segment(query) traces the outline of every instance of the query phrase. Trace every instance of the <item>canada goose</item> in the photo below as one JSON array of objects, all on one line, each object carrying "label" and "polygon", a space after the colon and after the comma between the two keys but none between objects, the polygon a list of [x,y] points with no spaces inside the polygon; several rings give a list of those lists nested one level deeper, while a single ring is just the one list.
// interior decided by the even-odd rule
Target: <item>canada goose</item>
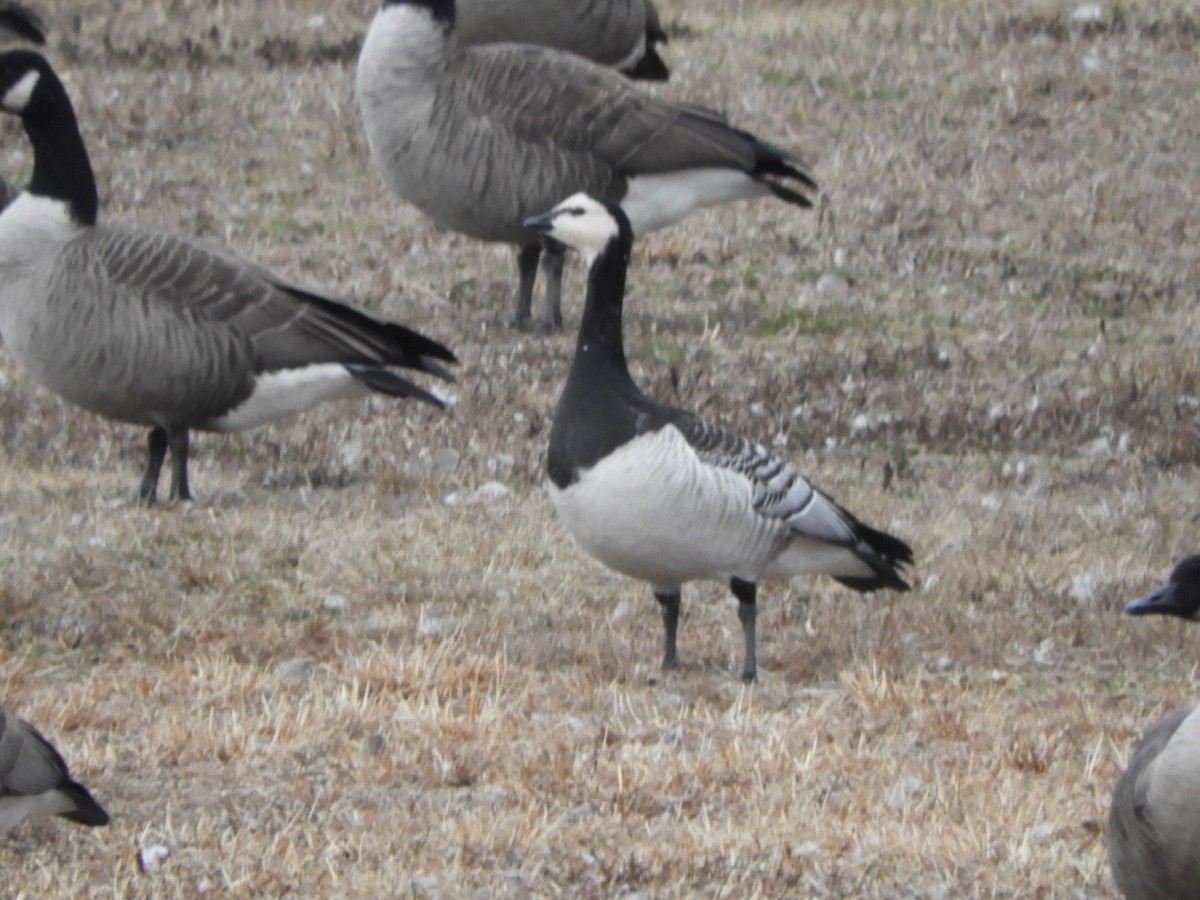
[{"label": "canada goose", "polygon": [[613,569],[649,583],[661,607],[664,630],[663,669],[675,668],[681,584],[700,578],[727,582],[738,601],[745,645],[742,678],[748,682],[756,678],[755,604],[757,580],[821,572],[860,592],[886,588],[909,590],[897,569],[913,560],[909,544],[865,525],[807,482],[796,470],[758,444],[695,415],[648,398],[631,379],[622,345],[622,305],[632,238],[630,223],[619,205],[576,194],[549,212],[528,220],[525,224],[583,252],[589,263],[587,295],[574,358],[552,422],[548,455],[549,494],[559,517],[585,550]]},{"label": "canada goose", "polygon": [[655,45],[668,41],[652,0],[458,0],[456,28],[459,43],[465,46],[494,43],[523,43],[557,48],[614,68],[636,79],[666,81],[670,72],[657,53]]},{"label": "canada goose", "polygon": [[16,50],[0,55],[0,109],[20,116],[35,153],[31,185],[0,216],[0,335],[11,353],[38,380],[73,403],[104,416],[150,427],[148,457],[139,491],[140,499],[153,504],[166,451],[172,451],[171,498],[190,499],[187,471],[188,430],[237,431],[305,410],[320,401],[377,392],[415,398],[442,407],[442,401],[391,371],[395,365],[450,378],[438,361],[455,362],[454,354],[440,344],[398,324],[381,321],[218,248],[183,237],[126,224],[98,224],[98,192],[73,109],[62,83],[44,58],[32,51]]},{"label": "canada goose", "polygon": [[0,708],[0,833],[7,832],[32,816],[58,815],[80,824],[94,827],[109,824],[109,815],[93,798],[85,787],[71,779],[67,764],[53,746],[29,723]]},{"label": "canada goose", "polygon": [[[1143,737],[1116,786],[1111,804],[1107,838],[1110,863],[1117,886],[1130,900],[1192,900],[1200,887],[1200,706],[1177,711],[1151,728]],[[1126,606],[1130,614],[1166,614],[1194,620],[1200,603],[1200,556],[1192,556],[1176,566],[1167,585]]]},{"label": "canada goose", "polygon": [[0,0],[0,40],[25,40],[43,46],[46,42],[43,22],[39,14],[25,4],[11,0]]},{"label": "canada goose", "polygon": [[[730,125],[714,113],[657,99],[611,70],[577,56],[546,48],[511,44],[461,47],[455,37],[455,0],[387,0],[368,30],[358,61],[356,90],[372,158],[388,184],[403,198],[446,227],[479,239],[518,244],[518,285],[513,325],[527,323],[542,244],[521,227],[523,220],[579,190],[620,204],[637,234],[670,224],[698,208],[769,194],[803,207],[812,205],[807,194],[817,188],[797,157]],[[562,248],[550,241],[546,252],[544,330],[561,328]]]}]

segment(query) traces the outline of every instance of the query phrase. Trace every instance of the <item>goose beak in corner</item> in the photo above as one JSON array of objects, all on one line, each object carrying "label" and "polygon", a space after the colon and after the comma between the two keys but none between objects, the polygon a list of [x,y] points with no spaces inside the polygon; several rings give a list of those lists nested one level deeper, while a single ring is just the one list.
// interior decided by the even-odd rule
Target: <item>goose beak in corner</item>
[{"label": "goose beak in corner", "polygon": [[1125,607],[1125,612],[1132,615],[1149,615],[1156,614],[1177,616],[1189,619],[1193,617],[1179,607],[1174,583],[1170,583],[1141,598],[1129,602]]},{"label": "goose beak in corner", "polygon": [[528,229],[543,232],[549,232],[553,227],[553,223],[558,214],[558,210],[552,210],[527,218],[523,221],[523,226]]}]

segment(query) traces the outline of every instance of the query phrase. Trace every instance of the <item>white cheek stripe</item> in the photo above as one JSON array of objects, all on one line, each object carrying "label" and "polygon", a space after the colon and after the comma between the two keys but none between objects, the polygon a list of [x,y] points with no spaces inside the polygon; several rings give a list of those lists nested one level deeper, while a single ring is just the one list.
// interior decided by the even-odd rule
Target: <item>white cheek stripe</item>
[{"label": "white cheek stripe", "polygon": [[37,85],[41,74],[35,70],[30,70],[4,94],[1,105],[7,110],[17,113],[22,112],[27,106]]}]

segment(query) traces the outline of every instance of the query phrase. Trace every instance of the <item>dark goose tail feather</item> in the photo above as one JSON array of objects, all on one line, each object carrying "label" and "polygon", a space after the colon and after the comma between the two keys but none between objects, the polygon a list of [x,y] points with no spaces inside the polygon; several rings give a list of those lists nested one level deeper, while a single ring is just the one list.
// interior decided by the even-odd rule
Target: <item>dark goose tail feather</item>
[{"label": "dark goose tail feather", "polygon": [[912,547],[903,540],[855,520],[855,531],[860,543],[858,555],[875,573],[874,577],[834,577],[838,582],[857,591],[865,592],[886,588],[902,591],[910,591],[910,586],[900,575],[898,568],[914,563]]},{"label": "dark goose tail feather", "polygon": [[413,398],[442,409],[447,407],[446,401],[392,372],[378,367],[355,364],[346,364],[345,368],[354,378],[373,390],[393,396]]},{"label": "dark goose tail feather", "polygon": [[756,138],[748,133],[741,133],[752,144],[756,160],[752,175],[757,178],[779,198],[791,203],[806,207],[812,207],[812,199],[804,193],[793,188],[780,184],[769,177],[789,179],[798,182],[805,191],[814,192],[820,190],[814,179],[803,169],[804,163],[786,150]]},{"label": "dark goose tail feather", "polygon": [[665,63],[653,48],[648,46],[644,55],[632,69],[628,70],[628,75],[636,80],[663,82],[668,81],[670,73]]},{"label": "dark goose tail feather", "polygon": [[110,820],[109,814],[97,803],[85,787],[78,783],[72,781],[58,789],[71,798],[76,805],[74,810],[62,813],[62,817],[79,824],[91,827],[103,826],[108,824]]}]

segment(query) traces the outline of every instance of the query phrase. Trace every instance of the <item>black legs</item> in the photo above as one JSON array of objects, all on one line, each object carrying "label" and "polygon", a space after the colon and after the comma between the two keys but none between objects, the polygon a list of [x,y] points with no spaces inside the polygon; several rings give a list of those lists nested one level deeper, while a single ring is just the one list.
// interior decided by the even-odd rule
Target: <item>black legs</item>
[{"label": "black legs", "polygon": [[542,268],[544,283],[544,311],[540,329],[545,333],[556,333],[562,330],[561,294],[565,251],[566,247],[560,242],[546,238],[542,260]]},{"label": "black legs", "polygon": [[149,506],[155,502],[158,482],[161,469],[168,447],[168,437],[165,429],[157,427],[151,429],[148,440],[147,460],[138,493],[139,501]]},{"label": "black legs", "polygon": [[662,669],[671,670],[678,668],[677,649],[676,641],[680,609],[680,594],[678,590],[672,593],[653,593],[660,606],[660,611],[664,628],[663,653]]},{"label": "black legs", "polygon": [[169,497],[170,501],[192,501],[187,474],[187,470],[189,447],[189,434],[187,429],[168,432],[168,444],[172,459],[172,479]]},{"label": "black legs", "polygon": [[518,252],[517,260],[518,274],[518,285],[513,316],[508,323],[511,328],[525,328],[531,321],[532,299],[538,266],[540,259],[544,281],[544,314],[538,328],[545,333],[555,333],[562,330],[561,294],[565,247],[562,243],[546,238],[543,243],[534,243],[523,245]]},{"label": "black legs", "polygon": [[509,321],[509,327],[518,328],[525,326],[530,321],[531,313],[532,297],[539,260],[542,252],[541,243],[532,243],[521,247],[517,255],[518,277],[518,285],[513,316]]},{"label": "black legs", "polygon": [[[729,581],[730,589],[738,601],[738,617],[742,626],[744,641],[744,658],[741,677],[745,683],[754,683],[757,675],[756,640],[756,583],[735,578]],[[667,670],[678,669],[677,636],[681,598],[680,591],[670,592],[653,591],[659,606],[664,628],[662,669]]]},{"label": "black legs", "polygon": [[169,449],[172,459],[171,470],[172,475],[169,501],[192,499],[188,483],[187,472],[189,437],[187,429],[172,431],[159,427],[153,427],[149,434],[146,464],[138,493],[139,501],[151,507],[156,502],[157,488],[162,466]]},{"label": "black legs", "polygon": [[757,673],[756,650],[756,583],[744,581],[735,577],[730,580],[730,589],[739,602],[738,617],[742,625],[745,649],[742,676],[742,680],[747,683],[754,683]]}]

